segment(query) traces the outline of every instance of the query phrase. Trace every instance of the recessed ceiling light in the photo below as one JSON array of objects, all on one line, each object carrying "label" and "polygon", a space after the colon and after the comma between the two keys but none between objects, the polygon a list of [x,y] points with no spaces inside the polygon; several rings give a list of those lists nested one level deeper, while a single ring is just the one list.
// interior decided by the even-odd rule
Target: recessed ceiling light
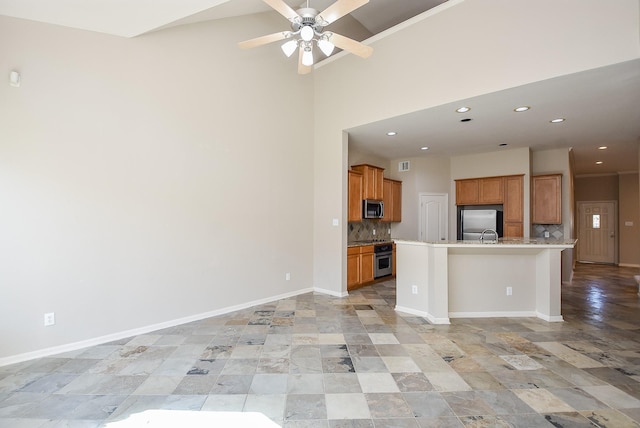
[{"label": "recessed ceiling light", "polygon": [[595,162],[598,166],[599,165],[603,164],[603,161],[597,161]]},{"label": "recessed ceiling light", "polygon": [[469,122],[473,119],[469,118],[463,118],[465,119],[461,119],[460,122]]},{"label": "recessed ceiling light", "polygon": [[385,135],[390,136],[396,136],[397,134],[398,133],[394,131],[390,131]]},{"label": "recessed ceiling light", "polygon": [[604,150],[608,148],[607,146],[601,146],[597,148],[600,150]]},{"label": "recessed ceiling light", "polygon": [[426,147],[421,147],[421,150],[427,150],[430,148],[428,147],[424,146]]},{"label": "recessed ceiling light", "polygon": [[456,108],[456,112],[460,113],[464,113],[469,111],[472,109],[469,107],[461,107],[457,109]]},{"label": "recessed ceiling light", "polygon": [[521,106],[514,109],[515,112],[523,112],[528,110],[531,108],[528,106]]},{"label": "recessed ceiling light", "polygon": [[560,123],[565,121],[567,119],[563,118],[557,118],[550,121],[552,123]]}]

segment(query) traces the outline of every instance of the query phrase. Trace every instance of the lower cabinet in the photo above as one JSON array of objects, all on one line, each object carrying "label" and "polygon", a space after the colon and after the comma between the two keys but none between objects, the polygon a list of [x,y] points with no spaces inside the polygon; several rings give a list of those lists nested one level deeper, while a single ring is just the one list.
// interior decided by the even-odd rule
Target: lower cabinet
[{"label": "lower cabinet", "polygon": [[360,256],[359,247],[349,247],[347,250],[347,289],[350,290],[360,284]]},{"label": "lower cabinet", "polygon": [[374,245],[365,245],[367,246],[348,247],[347,252],[347,289],[350,290],[356,288],[361,285],[373,281],[374,277],[374,264],[375,262]]}]

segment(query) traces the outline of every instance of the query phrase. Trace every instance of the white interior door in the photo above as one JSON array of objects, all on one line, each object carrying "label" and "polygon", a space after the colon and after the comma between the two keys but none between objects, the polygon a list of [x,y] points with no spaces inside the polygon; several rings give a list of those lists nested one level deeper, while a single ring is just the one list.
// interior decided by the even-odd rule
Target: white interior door
[{"label": "white interior door", "polygon": [[602,263],[615,263],[616,231],[616,220],[617,218],[615,202],[579,202],[578,205],[578,240],[577,245],[578,257],[578,261]]},{"label": "white interior door", "polygon": [[420,207],[419,238],[422,241],[439,241],[448,239],[448,194],[431,194],[421,193],[419,196]]}]

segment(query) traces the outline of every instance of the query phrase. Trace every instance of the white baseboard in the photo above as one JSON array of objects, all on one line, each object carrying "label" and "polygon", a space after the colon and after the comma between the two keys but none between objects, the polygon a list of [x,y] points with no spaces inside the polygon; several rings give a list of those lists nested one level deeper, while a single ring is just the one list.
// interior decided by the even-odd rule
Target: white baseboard
[{"label": "white baseboard", "polygon": [[536,316],[539,318],[544,320],[548,322],[563,322],[564,320],[562,316],[563,315],[554,316],[550,316],[539,313],[536,313]]},{"label": "white baseboard", "polygon": [[325,294],[340,298],[347,297],[349,292],[345,291],[340,293],[341,292],[336,292],[332,290],[325,289],[317,287],[313,287],[313,291],[323,294]]},{"label": "white baseboard", "polygon": [[292,292],[257,300],[212,311],[133,329],[62,345],[11,356],[0,358],[0,367],[63,353],[70,352],[93,346],[99,345],[143,334],[147,334],[156,331],[204,319],[221,315],[291,297],[315,291],[312,287]]},{"label": "white baseboard", "polygon": [[494,311],[492,312],[449,312],[449,317],[452,318],[499,318],[512,317],[516,318],[521,317],[536,317],[539,315],[534,311]]},{"label": "white baseboard", "polygon": [[395,310],[401,312],[416,316],[419,316],[427,319],[430,323],[435,324],[450,324],[449,318],[437,318],[426,312],[413,309],[396,305]]}]

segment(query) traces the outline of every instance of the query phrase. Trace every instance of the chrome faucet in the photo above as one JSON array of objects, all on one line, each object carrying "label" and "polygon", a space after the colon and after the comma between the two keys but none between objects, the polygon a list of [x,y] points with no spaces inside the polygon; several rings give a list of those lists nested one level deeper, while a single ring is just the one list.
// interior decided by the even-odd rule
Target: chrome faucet
[{"label": "chrome faucet", "polygon": [[493,233],[495,236],[495,242],[497,242],[499,237],[497,232],[493,229],[486,229],[484,230],[483,230],[480,236],[480,241],[483,242],[484,242],[484,237],[485,233]]}]

